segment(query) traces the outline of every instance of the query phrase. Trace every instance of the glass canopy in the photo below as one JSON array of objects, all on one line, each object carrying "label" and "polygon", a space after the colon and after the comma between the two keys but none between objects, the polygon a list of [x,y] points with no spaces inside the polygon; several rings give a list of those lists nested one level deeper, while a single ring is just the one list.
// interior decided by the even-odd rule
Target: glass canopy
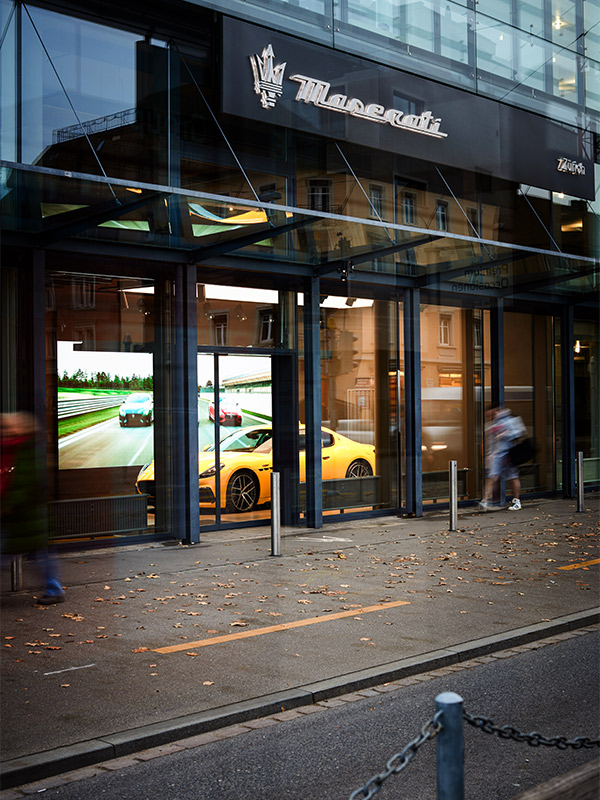
[{"label": "glass canopy", "polygon": [[39,248],[57,245],[75,239],[182,251],[189,263],[210,265],[212,259],[226,255],[287,264],[290,270],[322,277],[347,279],[350,275],[394,279],[401,285],[469,294],[513,295],[532,292],[536,295],[574,295],[574,299],[597,290],[600,267],[598,259],[551,250],[526,247],[434,229],[328,213],[279,204],[176,189],[167,187],[0,162],[0,198],[4,234]]}]

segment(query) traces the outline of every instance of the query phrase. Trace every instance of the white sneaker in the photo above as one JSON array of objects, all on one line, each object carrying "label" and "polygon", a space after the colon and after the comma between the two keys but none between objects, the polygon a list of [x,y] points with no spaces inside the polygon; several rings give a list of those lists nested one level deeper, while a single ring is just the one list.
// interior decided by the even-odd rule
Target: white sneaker
[{"label": "white sneaker", "polygon": [[521,510],[522,506],[521,505],[520,499],[516,498],[513,498],[513,499],[507,510],[513,510],[511,511]]},{"label": "white sneaker", "polygon": [[484,500],[482,500],[478,505],[479,510],[484,512],[489,510],[490,506],[488,502]]}]

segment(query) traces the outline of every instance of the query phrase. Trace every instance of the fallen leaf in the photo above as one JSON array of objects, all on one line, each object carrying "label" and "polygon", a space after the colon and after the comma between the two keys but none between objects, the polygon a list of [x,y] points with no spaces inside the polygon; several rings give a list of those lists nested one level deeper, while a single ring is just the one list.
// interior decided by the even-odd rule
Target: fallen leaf
[{"label": "fallen leaf", "polygon": [[147,652],[150,649],[147,647],[141,647],[139,648],[133,649],[132,652],[135,653]]},{"label": "fallen leaf", "polygon": [[205,681],[204,680],[203,685],[207,686],[214,685],[214,681]]},{"label": "fallen leaf", "polygon": [[241,627],[246,627],[250,624],[249,623],[241,621],[235,621],[230,623],[230,627],[236,627],[234,626]]}]

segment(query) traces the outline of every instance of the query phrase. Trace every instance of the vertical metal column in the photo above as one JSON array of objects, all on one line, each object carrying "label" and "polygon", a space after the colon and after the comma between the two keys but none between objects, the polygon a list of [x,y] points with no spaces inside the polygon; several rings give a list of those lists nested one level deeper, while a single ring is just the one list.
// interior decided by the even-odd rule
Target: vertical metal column
[{"label": "vertical metal column", "polygon": [[449,463],[449,498],[450,514],[449,531],[457,531],[458,492],[457,479],[457,461],[452,459]]},{"label": "vertical metal column", "polygon": [[504,405],[505,399],[504,374],[504,301],[500,297],[492,301],[492,305],[490,311],[490,338],[491,360],[491,399],[493,404]]},{"label": "vertical metal column", "polygon": [[584,483],[583,460],[583,452],[578,450],[576,464],[577,480],[577,512],[584,512]]},{"label": "vertical metal column", "polygon": [[271,555],[277,557],[281,555],[280,536],[280,474],[272,471],[271,476]]},{"label": "vertical metal column", "polygon": [[437,800],[464,800],[464,748],[463,725],[463,699],[457,694],[453,692],[443,692],[436,697],[436,712],[441,710],[443,714],[441,721],[443,730],[437,734],[436,741],[437,779]]},{"label": "vertical metal column", "polygon": [[173,347],[172,403],[173,435],[173,510],[174,532],[177,537],[189,544],[199,542],[198,435],[197,359],[196,280],[196,268],[181,264],[177,269],[177,280],[175,286],[175,343]]},{"label": "vertical metal column", "polygon": [[420,289],[406,289],[404,295],[405,399],[406,463],[406,509],[407,513],[418,517],[422,516],[422,430],[421,407],[421,370],[420,347]]},{"label": "vertical metal column", "polygon": [[198,352],[196,280],[196,266],[187,266],[184,270],[184,331],[184,369],[183,373],[184,407],[184,426],[186,469],[185,480],[186,525],[185,534],[185,541],[190,544],[199,542],[199,523],[198,442],[198,379],[197,366]]},{"label": "vertical metal column", "polygon": [[561,326],[560,331],[562,384],[561,388],[562,406],[562,480],[563,496],[571,498],[575,496],[575,474],[574,470],[575,456],[575,428],[574,373],[574,317],[572,305],[561,309]]},{"label": "vertical metal column", "polygon": [[314,276],[310,281],[309,291],[304,294],[304,344],[305,366],[305,416],[306,464],[306,514],[308,527],[321,528],[323,524],[321,441],[321,364],[320,341],[320,279]]},{"label": "vertical metal column", "polygon": [[[505,400],[504,351],[504,302],[502,298],[496,298],[492,303],[490,311],[490,339],[491,361],[491,399],[492,405],[504,406]],[[493,499],[503,505],[506,499],[505,482],[503,475],[498,482],[498,497]]]}]

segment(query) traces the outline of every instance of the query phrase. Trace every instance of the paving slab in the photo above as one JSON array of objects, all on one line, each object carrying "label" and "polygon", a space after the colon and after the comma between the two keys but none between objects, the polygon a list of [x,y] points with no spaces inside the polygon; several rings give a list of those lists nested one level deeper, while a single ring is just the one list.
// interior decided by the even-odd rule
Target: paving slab
[{"label": "paving slab", "polygon": [[521,513],[460,511],[458,531],[449,532],[447,512],[430,511],[421,519],[391,517],[334,522],[317,531],[284,529],[280,557],[270,556],[270,527],[206,533],[196,546],[154,543],[65,552],[59,556],[67,602],[55,607],[34,606],[35,572],[24,563],[25,590],[11,593],[9,570],[2,570],[2,714],[5,721],[2,744],[4,788],[222,728],[298,708],[434,669],[457,664],[598,622],[599,596],[598,495],[586,495],[586,512],[576,513],[574,500],[557,499],[528,500]]}]

